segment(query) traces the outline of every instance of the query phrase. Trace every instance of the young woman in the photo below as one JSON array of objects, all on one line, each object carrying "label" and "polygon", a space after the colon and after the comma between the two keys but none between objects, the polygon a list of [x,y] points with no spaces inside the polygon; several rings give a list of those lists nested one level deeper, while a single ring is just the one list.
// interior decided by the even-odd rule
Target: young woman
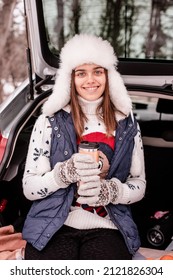
[{"label": "young woman", "polygon": [[[122,79],[116,69],[117,59],[109,42],[99,37],[85,34],[75,36],[67,42],[61,52],[60,57],[61,62],[58,71],[53,92],[43,106],[43,111],[36,123],[32,133],[23,180],[23,188],[25,196],[34,202],[28,214],[23,230],[23,238],[27,240],[25,259],[106,259],[131,259],[140,246],[140,242],[137,229],[130,212],[130,204],[142,199],[144,195],[146,186],[144,166],[143,149],[139,127],[131,111],[132,105]],[[99,163],[90,155],[78,153],[78,147],[81,141],[97,142],[99,146]]]}]

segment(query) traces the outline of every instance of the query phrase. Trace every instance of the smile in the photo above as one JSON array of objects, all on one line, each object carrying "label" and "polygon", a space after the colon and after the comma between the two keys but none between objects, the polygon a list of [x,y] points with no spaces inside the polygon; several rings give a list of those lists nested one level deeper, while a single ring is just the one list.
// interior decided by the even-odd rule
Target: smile
[{"label": "smile", "polygon": [[91,92],[93,92],[97,90],[98,88],[98,86],[94,86],[96,87],[84,87],[85,90]]}]

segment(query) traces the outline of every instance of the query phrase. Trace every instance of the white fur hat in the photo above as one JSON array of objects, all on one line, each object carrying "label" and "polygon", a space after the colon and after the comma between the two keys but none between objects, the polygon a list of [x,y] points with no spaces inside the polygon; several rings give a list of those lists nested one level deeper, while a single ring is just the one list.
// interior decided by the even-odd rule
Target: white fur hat
[{"label": "white fur hat", "polygon": [[113,48],[108,41],[104,40],[100,37],[95,36],[86,34],[79,34],[81,35],[76,35],[65,44],[61,51],[60,56],[60,66],[57,72],[55,83],[52,94],[50,96],[43,106],[43,114],[50,116],[67,105],[70,100],[70,92],[71,76],[72,70],[76,68],[76,67],[85,63],[93,63],[99,65],[108,70],[108,74],[110,93],[110,97],[115,107],[126,115],[130,113],[132,106],[131,100],[128,94],[123,81],[120,75],[116,69],[118,61],[113,49]]}]

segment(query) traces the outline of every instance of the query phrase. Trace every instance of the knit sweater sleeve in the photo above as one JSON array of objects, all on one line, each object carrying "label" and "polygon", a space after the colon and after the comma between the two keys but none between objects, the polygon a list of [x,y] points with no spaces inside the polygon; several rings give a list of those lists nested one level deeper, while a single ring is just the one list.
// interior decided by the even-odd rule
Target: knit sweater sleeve
[{"label": "knit sweater sleeve", "polygon": [[51,133],[52,129],[50,125],[49,120],[44,115],[40,115],[35,124],[31,135],[30,142],[28,150],[26,162],[23,179],[23,191],[25,196],[30,200],[34,200],[41,199],[51,194],[61,187],[58,185],[54,175],[54,170],[55,169],[51,170],[49,158],[50,154],[50,149]]},{"label": "knit sweater sleeve", "polygon": [[119,194],[115,204],[121,203],[122,204],[131,204],[140,200],[144,197],[145,193],[146,185],[145,174],[144,155],[143,150],[143,146],[140,129],[138,125],[138,132],[134,139],[135,143],[132,158],[130,173],[125,183],[120,182],[117,178],[112,178],[113,182],[114,180],[117,186],[118,186]]}]

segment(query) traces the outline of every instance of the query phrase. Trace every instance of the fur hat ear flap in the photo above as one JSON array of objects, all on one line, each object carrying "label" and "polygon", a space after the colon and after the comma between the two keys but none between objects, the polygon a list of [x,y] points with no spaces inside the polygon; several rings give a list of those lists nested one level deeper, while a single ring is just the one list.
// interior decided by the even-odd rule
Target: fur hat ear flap
[{"label": "fur hat ear flap", "polygon": [[55,81],[55,85],[54,85],[52,94],[50,95],[48,99],[43,106],[42,110],[43,114],[50,116],[64,107],[69,103],[70,99],[70,86],[69,86],[71,83],[71,72],[67,72],[60,68],[57,72],[56,78]]},{"label": "fur hat ear flap", "polygon": [[130,115],[129,114],[132,109],[132,103],[129,95],[125,86],[122,78],[117,70],[113,67],[111,67],[108,71],[108,78],[109,82],[110,96],[111,100],[115,106],[117,110],[118,110],[124,114],[126,115]]}]

